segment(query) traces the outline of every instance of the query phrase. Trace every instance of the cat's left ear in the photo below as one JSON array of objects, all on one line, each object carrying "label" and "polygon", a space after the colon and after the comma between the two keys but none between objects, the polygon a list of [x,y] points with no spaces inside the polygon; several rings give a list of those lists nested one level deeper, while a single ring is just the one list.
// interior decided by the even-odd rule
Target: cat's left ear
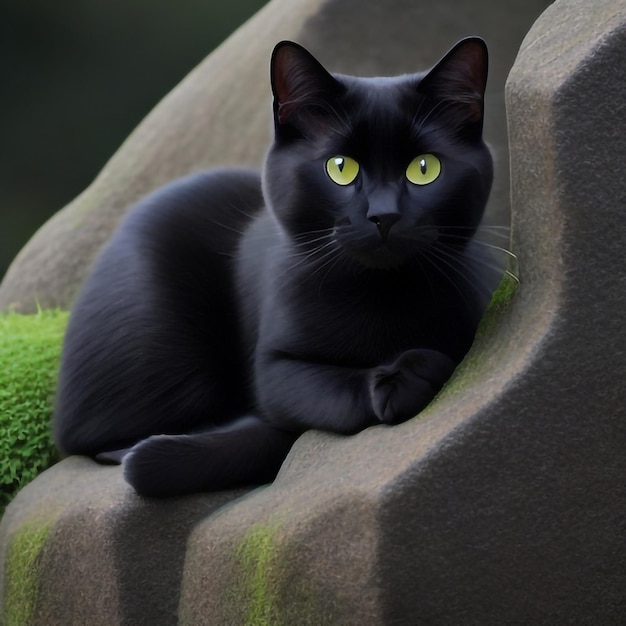
[{"label": "cat's left ear", "polygon": [[271,84],[274,97],[274,112],[276,126],[292,125],[297,126],[308,118],[318,118],[328,114],[328,109],[324,105],[335,98],[341,90],[340,84],[307,50],[298,44],[288,41],[281,41],[274,49],[271,60]]},{"label": "cat's left ear", "polygon": [[467,116],[466,121],[471,122],[480,122],[483,116],[484,100],[488,70],[488,51],[485,41],[478,37],[468,37],[458,42],[434,67],[421,81],[418,86],[418,90],[425,95],[433,96],[438,99],[464,105]]}]

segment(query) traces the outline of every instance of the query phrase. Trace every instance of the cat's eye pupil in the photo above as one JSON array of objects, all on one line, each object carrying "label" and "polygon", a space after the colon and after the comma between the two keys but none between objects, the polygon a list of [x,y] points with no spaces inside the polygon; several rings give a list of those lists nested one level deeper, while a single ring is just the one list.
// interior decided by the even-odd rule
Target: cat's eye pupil
[{"label": "cat's eye pupil", "polygon": [[332,181],[337,184],[343,186],[348,185],[356,180],[359,170],[359,163],[352,158],[345,156],[338,155],[330,158],[326,163],[326,172]]},{"label": "cat's eye pupil", "polygon": [[412,183],[419,186],[427,185],[435,181],[439,176],[441,172],[442,166],[440,159],[435,155],[431,153],[416,156],[409,164],[406,170],[406,177]]}]

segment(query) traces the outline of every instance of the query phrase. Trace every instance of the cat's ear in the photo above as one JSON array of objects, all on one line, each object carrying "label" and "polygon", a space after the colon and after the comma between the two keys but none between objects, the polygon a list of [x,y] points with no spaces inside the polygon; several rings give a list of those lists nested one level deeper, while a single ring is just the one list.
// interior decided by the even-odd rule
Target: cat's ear
[{"label": "cat's ear", "polygon": [[328,114],[328,103],[340,93],[341,87],[339,83],[307,50],[298,44],[288,41],[282,41],[275,46],[271,60],[271,83],[274,100],[274,115],[277,128],[283,125],[298,125],[306,122],[306,118],[320,118]]},{"label": "cat's ear", "polygon": [[486,43],[480,37],[469,37],[458,42],[434,67],[421,81],[418,87],[419,93],[449,102],[455,102],[464,106],[468,122],[478,122],[482,120],[484,105],[484,95],[486,86],[488,70],[488,53]]}]

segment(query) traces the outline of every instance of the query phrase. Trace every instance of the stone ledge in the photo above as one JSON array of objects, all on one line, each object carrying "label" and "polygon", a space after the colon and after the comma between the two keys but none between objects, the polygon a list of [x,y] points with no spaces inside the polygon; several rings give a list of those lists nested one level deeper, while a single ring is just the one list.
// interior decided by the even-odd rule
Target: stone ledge
[{"label": "stone ledge", "polygon": [[47,471],[20,492],[8,509],[0,524],[0,588],[3,600],[2,624],[81,624],[152,623],[157,624],[176,623],[180,588],[187,536],[197,522],[245,492],[241,491],[155,501],[140,499],[123,480],[120,467],[101,466],[84,457],[70,457]]}]

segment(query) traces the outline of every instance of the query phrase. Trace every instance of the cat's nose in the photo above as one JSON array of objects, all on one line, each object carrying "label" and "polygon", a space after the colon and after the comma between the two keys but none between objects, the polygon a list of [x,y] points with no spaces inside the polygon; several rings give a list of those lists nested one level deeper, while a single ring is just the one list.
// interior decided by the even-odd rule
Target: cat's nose
[{"label": "cat's nose", "polygon": [[386,241],[391,227],[400,219],[400,215],[397,213],[382,213],[384,214],[368,216],[369,221],[373,222],[377,227],[383,241]]}]

